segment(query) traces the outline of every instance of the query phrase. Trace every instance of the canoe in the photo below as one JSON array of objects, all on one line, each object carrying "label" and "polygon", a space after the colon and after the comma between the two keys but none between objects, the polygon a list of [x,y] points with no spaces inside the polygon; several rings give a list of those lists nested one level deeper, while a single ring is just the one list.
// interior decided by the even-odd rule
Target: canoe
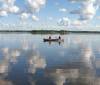
[{"label": "canoe", "polygon": [[58,39],[43,39],[45,43],[46,42],[52,42],[50,41],[54,42],[55,41],[56,42],[60,42],[64,40]]}]

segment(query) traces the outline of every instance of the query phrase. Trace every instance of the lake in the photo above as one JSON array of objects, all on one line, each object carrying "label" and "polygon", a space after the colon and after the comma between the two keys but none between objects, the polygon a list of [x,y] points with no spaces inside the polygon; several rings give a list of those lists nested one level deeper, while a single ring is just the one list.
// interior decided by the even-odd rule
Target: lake
[{"label": "lake", "polygon": [[[0,33],[0,85],[100,85],[100,34],[80,34],[82,33],[76,34],[71,34],[61,35],[61,36],[64,40],[65,41],[60,43],[58,42],[43,42],[43,38],[48,38],[49,34],[47,35],[34,34],[24,33]],[[52,35],[53,38],[60,36],[58,35]]]}]

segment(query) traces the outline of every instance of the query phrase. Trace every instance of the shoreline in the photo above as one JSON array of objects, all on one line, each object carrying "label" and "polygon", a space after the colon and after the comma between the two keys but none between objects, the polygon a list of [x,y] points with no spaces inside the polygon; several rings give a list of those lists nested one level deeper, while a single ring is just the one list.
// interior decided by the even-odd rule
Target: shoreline
[{"label": "shoreline", "polygon": [[27,31],[23,30],[1,30],[0,33],[26,33],[39,34],[63,34],[76,33],[89,33],[87,34],[93,33],[98,34],[96,33],[100,34],[100,31],[73,31],[59,30],[31,30]]}]

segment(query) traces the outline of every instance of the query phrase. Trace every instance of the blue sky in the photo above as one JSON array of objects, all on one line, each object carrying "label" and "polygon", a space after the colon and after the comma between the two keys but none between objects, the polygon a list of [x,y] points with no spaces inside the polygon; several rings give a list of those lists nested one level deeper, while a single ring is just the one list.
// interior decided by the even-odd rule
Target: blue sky
[{"label": "blue sky", "polygon": [[[84,26],[88,28],[88,27],[96,27],[92,30],[99,30],[96,26],[99,27],[100,25],[100,0],[87,0],[83,1],[75,0],[0,0],[0,23],[4,25],[6,24],[10,24],[10,27],[13,24],[17,27],[19,24],[23,26],[30,25],[32,25],[32,28],[23,28],[28,30],[33,29],[40,29],[38,28],[45,29],[53,29],[55,28],[60,29],[64,29],[71,28],[69,29],[76,28],[75,30],[82,28],[83,31]],[[17,29],[21,29],[22,28],[15,28]],[[92,29],[89,28],[90,31]],[[35,3],[35,4],[33,3],[34,1]],[[87,30],[89,29],[84,29]],[[1,27],[0,29],[2,29]]]}]

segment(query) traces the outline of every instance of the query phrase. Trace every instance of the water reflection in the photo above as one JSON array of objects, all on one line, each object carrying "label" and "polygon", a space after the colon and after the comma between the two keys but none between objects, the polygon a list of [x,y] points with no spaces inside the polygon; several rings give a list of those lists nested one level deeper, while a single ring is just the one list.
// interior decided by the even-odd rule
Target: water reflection
[{"label": "water reflection", "polygon": [[38,54],[34,55],[33,54],[30,58],[29,56],[28,63],[28,72],[32,74],[35,74],[36,70],[39,69],[45,69],[46,65],[46,60],[43,58]]},{"label": "water reflection", "polygon": [[[90,35],[65,35],[64,38],[64,42],[60,44],[60,46],[56,45],[58,44],[56,43],[50,46],[43,42],[42,41],[42,37],[47,36],[45,35],[41,36],[41,35],[19,34],[17,37],[16,34],[10,34],[8,35],[4,34],[0,34],[3,38],[3,39],[4,40],[0,39],[1,42],[0,47],[0,85],[100,85],[100,57],[99,59],[100,54],[98,50],[97,51],[99,43],[96,40],[99,35],[96,35],[95,39],[94,37]],[[86,38],[89,37],[89,39]]]},{"label": "water reflection", "polygon": [[27,51],[29,49],[29,45],[27,41],[28,40],[23,39],[22,42],[22,49]]},{"label": "water reflection", "polygon": [[52,45],[54,43],[56,43],[60,45],[64,42],[55,42],[49,41],[47,42],[43,42],[45,43],[49,43],[47,44]]},{"label": "water reflection", "polygon": [[[82,48],[78,51],[80,51],[79,54],[79,58],[81,58],[77,61],[74,61],[76,60],[63,64],[65,65],[60,66],[56,66],[52,68],[48,68],[46,71],[47,77],[50,77],[54,83],[56,85],[65,85],[63,84],[72,85],[96,85],[94,84],[95,78],[95,73],[96,75],[95,70],[93,63],[94,65],[94,57],[93,52],[91,48],[85,46],[85,47],[81,44],[80,43],[78,47]],[[74,56],[76,56],[75,54]]]},{"label": "water reflection", "polygon": [[0,85],[13,85],[11,81],[7,80],[7,77],[10,69],[9,58],[9,48],[2,48],[2,52],[1,56],[3,56],[2,59],[1,61],[0,59]]}]

